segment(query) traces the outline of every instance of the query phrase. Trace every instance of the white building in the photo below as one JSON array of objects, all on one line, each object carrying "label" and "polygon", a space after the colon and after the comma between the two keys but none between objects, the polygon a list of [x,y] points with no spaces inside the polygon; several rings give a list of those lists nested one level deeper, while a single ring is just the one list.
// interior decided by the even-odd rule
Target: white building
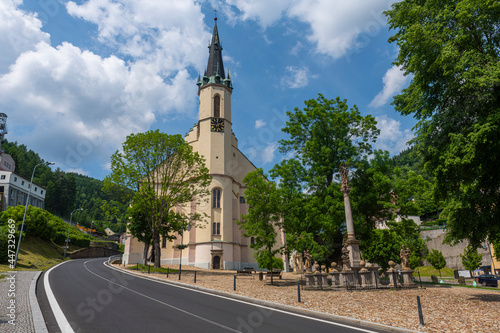
[{"label": "white building", "polygon": [[[0,200],[1,210],[5,210],[8,206],[26,205],[30,185],[30,181],[23,178],[10,171],[0,171]],[[44,209],[44,203],[46,194],[46,190],[33,182],[33,188],[31,189],[31,193],[29,201],[29,205]]]},{"label": "white building", "polygon": [[[221,45],[217,27],[216,17],[209,53],[207,68],[203,76],[198,78],[199,114],[198,121],[185,137],[185,141],[191,145],[194,151],[203,156],[212,178],[210,189],[211,194],[209,203],[201,207],[193,203],[190,208],[192,212],[205,213],[209,218],[208,225],[203,228],[194,227],[184,233],[184,242],[188,247],[181,252],[176,246],[181,244],[181,236],[172,242],[164,239],[161,245],[161,265],[177,264],[181,263],[207,269],[242,269],[246,267],[257,268],[254,252],[250,247],[252,240],[245,237],[235,221],[241,219],[241,215],[247,214],[248,207],[245,201],[243,179],[248,173],[257,169],[238,148],[238,142],[232,130],[232,112],[231,97],[233,88],[230,76],[226,77],[224,70]],[[124,263],[133,264],[142,261],[144,245],[127,234],[125,244]],[[284,234],[279,232],[278,247],[284,242]]]}]

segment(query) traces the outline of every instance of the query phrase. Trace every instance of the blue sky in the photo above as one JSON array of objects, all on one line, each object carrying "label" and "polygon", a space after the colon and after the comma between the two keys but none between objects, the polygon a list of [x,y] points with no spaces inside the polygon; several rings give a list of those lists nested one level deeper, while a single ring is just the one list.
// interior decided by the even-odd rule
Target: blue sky
[{"label": "blue sky", "polygon": [[239,141],[240,148],[257,166],[268,170],[283,158],[277,150],[278,142],[283,136],[280,130],[286,120],[285,112],[304,105],[305,100],[316,98],[319,92],[328,98],[346,99],[349,106],[356,104],[362,114],[376,116],[381,134],[374,148],[387,150],[393,155],[406,148],[406,143],[413,135],[414,118],[400,116],[391,105],[392,97],[408,85],[410,79],[392,64],[398,50],[396,45],[386,42],[391,35],[382,11],[387,10],[394,1],[380,0],[252,0],[74,0],[0,0],[0,111],[8,115],[8,140],[24,144],[63,170],[77,172],[101,179],[109,173],[110,155],[119,148],[128,134],[157,129],[169,134],[186,134],[197,120],[198,102],[196,79],[208,60],[208,44],[213,28],[214,6],[218,9],[218,28],[223,47],[224,64],[231,74],[233,83],[232,106],[233,129]]}]

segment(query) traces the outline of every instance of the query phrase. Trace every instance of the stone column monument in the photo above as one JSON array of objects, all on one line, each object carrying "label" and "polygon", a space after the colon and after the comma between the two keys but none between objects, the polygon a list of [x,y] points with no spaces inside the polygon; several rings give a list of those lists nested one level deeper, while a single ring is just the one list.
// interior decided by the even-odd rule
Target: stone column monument
[{"label": "stone column monument", "polygon": [[339,169],[341,176],[341,190],[344,195],[344,200],[346,221],[347,233],[347,239],[345,242],[349,251],[350,267],[356,271],[360,269],[361,254],[359,248],[359,241],[355,237],[353,221],[351,208],[349,195],[350,189],[349,183],[348,172],[344,162],[342,162]]}]

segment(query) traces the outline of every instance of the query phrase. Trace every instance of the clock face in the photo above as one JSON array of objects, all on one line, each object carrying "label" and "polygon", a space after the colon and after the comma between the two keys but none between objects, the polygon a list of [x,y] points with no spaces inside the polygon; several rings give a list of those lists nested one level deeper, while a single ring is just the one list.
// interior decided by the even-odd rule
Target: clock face
[{"label": "clock face", "polygon": [[212,118],[211,121],[211,131],[214,132],[223,132],[224,130],[224,119],[220,118]]}]

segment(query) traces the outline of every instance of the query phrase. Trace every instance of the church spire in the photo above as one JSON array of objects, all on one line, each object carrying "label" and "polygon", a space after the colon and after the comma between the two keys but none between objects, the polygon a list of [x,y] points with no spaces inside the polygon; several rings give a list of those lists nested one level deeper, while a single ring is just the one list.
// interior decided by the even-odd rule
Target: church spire
[{"label": "church spire", "polygon": [[223,84],[232,89],[231,79],[226,79],[224,70],[222,52],[223,49],[220,41],[218,32],[217,23],[217,18],[215,15],[214,20],[215,22],[212,36],[210,44],[208,47],[209,49],[209,54],[208,63],[206,67],[204,75],[202,80],[198,80],[197,85],[201,87],[202,86],[210,83],[214,83]]}]

